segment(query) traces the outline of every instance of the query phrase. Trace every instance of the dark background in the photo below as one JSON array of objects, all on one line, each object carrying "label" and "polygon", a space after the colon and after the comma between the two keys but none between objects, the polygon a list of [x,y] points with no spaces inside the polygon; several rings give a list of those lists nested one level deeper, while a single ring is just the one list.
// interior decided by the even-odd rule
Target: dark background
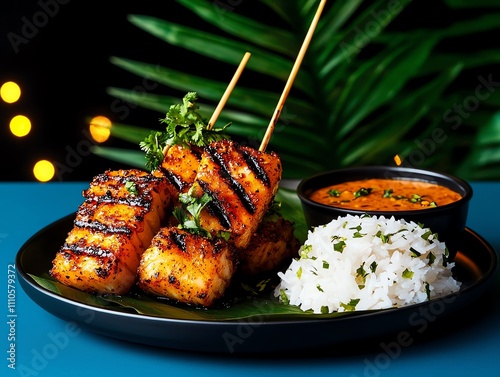
[{"label": "dark background", "polygon": [[[40,159],[45,159],[65,165],[69,168],[62,176],[63,180],[90,180],[92,176],[108,168],[115,168],[117,164],[88,153],[89,140],[84,131],[88,129],[88,118],[97,115],[105,115],[116,118],[116,112],[113,108],[113,98],[106,94],[106,87],[115,86],[129,89],[143,86],[141,78],[125,72],[108,62],[111,55],[175,67],[195,66],[196,62],[186,53],[157,40],[127,21],[127,14],[146,14],[171,20],[177,23],[203,23],[174,1],[142,0],[101,1],[91,0],[45,0],[37,1],[17,0],[13,1],[2,1],[0,7],[0,83],[11,80],[18,82],[23,90],[20,102],[9,105],[0,100],[0,139],[1,169],[0,180],[34,180],[32,169],[34,163]],[[130,106],[126,112],[120,111],[122,123],[139,124],[155,128],[158,124],[159,115]],[[24,114],[32,120],[32,129],[30,134],[22,138],[15,137],[10,132],[8,124],[13,115]],[[110,139],[105,146],[120,146],[120,142]]]},{"label": "dark background", "polygon": [[[122,166],[89,153],[88,147],[91,143],[85,133],[88,128],[88,118],[97,115],[106,115],[114,119],[117,114],[113,107],[115,99],[106,94],[106,88],[112,86],[130,89],[143,86],[142,79],[124,71],[108,62],[111,56],[123,57],[193,72],[203,71],[203,76],[217,75],[220,68],[215,64],[158,40],[131,24],[127,19],[127,14],[145,14],[210,31],[217,32],[173,0],[119,0],[31,0],[1,1],[0,8],[0,83],[10,80],[18,82],[23,90],[20,102],[9,105],[0,100],[0,180],[33,181],[32,167],[40,158],[66,165],[69,169],[53,180],[86,181],[107,168],[118,168]],[[430,27],[455,21],[439,2],[415,1],[399,16],[391,27]],[[119,122],[154,128],[162,115],[129,106],[125,119]],[[32,132],[27,136],[19,139],[10,133],[8,122],[16,114],[24,114],[32,120]],[[221,4],[236,5],[233,11],[267,20],[253,0],[221,1]],[[120,141],[111,138],[105,146],[121,146]],[[26,39],[14,46],[12,42],[13,35]],[[455,13],[453,17],[467,18],[467,12]],[[486,39],[478,38],[479,43],[486,43]],[[270,15],[268,22],[272,25],[273,21]]]}]

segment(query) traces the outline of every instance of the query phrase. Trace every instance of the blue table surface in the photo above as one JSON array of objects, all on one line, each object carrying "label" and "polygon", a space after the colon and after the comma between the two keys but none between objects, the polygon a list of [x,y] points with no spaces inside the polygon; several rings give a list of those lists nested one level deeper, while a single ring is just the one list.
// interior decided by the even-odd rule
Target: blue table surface
[{"label": "blue table surface", "polygon": [[[244,376],[276,375],[291,376],[315,375],[330,376],[413,376],[436,375],[475,376],[496,373],[500,368],[500,282],[497,275],[491,289],[467,311],[457,313],[456,325],[445,331],[428,327],[438,335],[428,334],[410,344],[389,350],[381,343],[342,352],[337,349],[322,352],[287,355],[244,356],[231,354],[217,355],[158,348],[117,340],[85,331],[69,331],[67,322],[50,314],[33,302],[22,289],[18,280],[11,282],[15,291],[15,323],[9,323],[8,309],[9,297],[9,272],[14,265],[16,254],[26,240],[43,227],[60,218],[75,211],[82,200],[81,191],[87,187],[87,183],[6,183],[0,183],[0,256],[3,273],[2,306],[3,317],[0,327],[0,376],[81,376],[158,375],[162,376],[189,375],[219,376],[223,375]],[[500,204],[499,200],[500,182],[472,183],[474,195],[470,204],[467,226],[478,233],[498,251],[500,250]],[[10,350],[10,343],[14,343],[15,353]]]}]

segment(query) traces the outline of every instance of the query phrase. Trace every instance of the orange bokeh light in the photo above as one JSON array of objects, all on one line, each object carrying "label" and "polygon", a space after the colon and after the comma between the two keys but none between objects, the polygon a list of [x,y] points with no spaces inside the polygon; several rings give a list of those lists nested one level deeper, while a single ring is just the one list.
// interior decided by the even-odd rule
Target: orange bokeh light
[{"label": "orange bokeh light", "polygon": [[89,127],[90,133],[93,139],[98,143],[102,143],[108,140],[110,136],[112,123],[110,119],[104,116],[97,116],[91,119]]},{"label": "orange bokeh light", "polygon": [[394,160],[397,166],[400,166],[402,164],[402,160],[399,155],[395,155],[394,158]]}]

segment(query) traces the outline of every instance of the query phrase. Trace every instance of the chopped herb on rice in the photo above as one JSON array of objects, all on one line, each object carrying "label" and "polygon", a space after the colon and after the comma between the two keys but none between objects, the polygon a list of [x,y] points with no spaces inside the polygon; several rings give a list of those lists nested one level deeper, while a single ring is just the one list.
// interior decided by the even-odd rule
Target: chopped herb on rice
[{"label": "chopped herb on rice", "polygon": [[454,264],[447,260],[448,252],[445,243],[439,241],[434,233],[420,224],[382,217],[346,215],[309,231],[308,238],[299,252],[300,258],[294,259],[286,271],[278,273],[281,280],[274,294],[287,304],[298,306],[303,310],[324,313],[392,308],[423,302],[430,299],[458,291],[461,283],[455,280],[452,275]]}]

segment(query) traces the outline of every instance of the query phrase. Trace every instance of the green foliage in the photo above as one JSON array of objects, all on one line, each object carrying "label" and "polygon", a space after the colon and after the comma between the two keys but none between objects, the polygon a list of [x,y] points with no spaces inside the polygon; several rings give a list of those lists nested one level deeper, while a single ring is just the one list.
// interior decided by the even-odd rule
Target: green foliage
[{"label": "green foliage", "polygon": [[193,146],[204,147],[215,141],[230,138],[225,132],[225,130],[229,124],[219,129],[212,128],[204,121],[202,116],[198,111],[199,107],[197,103],[198,97],[196,92],[189,92],[182,98],[182,104],[174,104],[170,106],[165,118],[160,120],[160,123],[166,124],[165,130],[159,131],[152,130],[148,136],[143,140],[139,142],[140,148],[145,151],[146,167],[149,171],[155,170],[161,163],[164,157],[164,151],[167,146],[180,145],[186,148]]},{"label": "green foliage", "polygon": [[204,237],[211,238],[211,233],[202,227],[200,220],[200,215],[203,208],[211,201],[211,197],[205,192],[200,198],[192,196],[192,189],[188,193],[179,193],[179,199],[183,207],[175,207],[173,213],[174,217],[178,220],[180,229],[184,229],[187,231]]},{"label": "green foliage", "polygon": [[[268,147],[279,154],[283,162],[284,178],[300,178],[323,170],[358,165],[392,165],[395,154],[402,158],[405,165],[449,172],[465,179],[500,179],[500,97],[498,89],[500,79],[491,68],[500,61],[498,48],[481,46],[471,42],[500,27],[498,6],[494,1],[484,0],[477,2],[450,0],[432,2],[433,7],[445,9],[450,18],[429,27],[425,18],[434,13],[430,6],[408,0],[332,1],[326,6]],[[319,2],[310,0],[258,0],[244,5],[258,10],[254,16],[245,16],[238,6],[226,9],[207,0],[177,0],[177,6],[182,6],[199,18],[189,26],[166,19],[142,15],[129,15],[130,22],[145,32],[165,42],[165,52],[174,46],[205,59],[217,61],[222,70],[208,70],[187,66],[185,71],[114,56],[111,64],[152,81],[173,92],[197,92],[200,98],[200,113],[207,118],[211,115],[229,82],[228,72],[234,71],[246,50],[253,54],[218,121],[232,124],[227,133],[251,146],[258,147],[267,127]],[[109,88],[109,95],[153,111],[165,113],[170,105],[179,101],[158,92],[136,94],[124,88]],[[123,158],[113,150],[101,146],[97,153],[136,166],[145,163],[125,152]],[[119,139],[134,132],[122,132],[124,125],[114,125],[111,134]],[[149,129],[160,129],[162,125],[150,124]],[[467,18],[459,17],[466,8]],[[169,13],[157,16],[173,18]],[[407,20],[417,20],[406,26]]]}]

